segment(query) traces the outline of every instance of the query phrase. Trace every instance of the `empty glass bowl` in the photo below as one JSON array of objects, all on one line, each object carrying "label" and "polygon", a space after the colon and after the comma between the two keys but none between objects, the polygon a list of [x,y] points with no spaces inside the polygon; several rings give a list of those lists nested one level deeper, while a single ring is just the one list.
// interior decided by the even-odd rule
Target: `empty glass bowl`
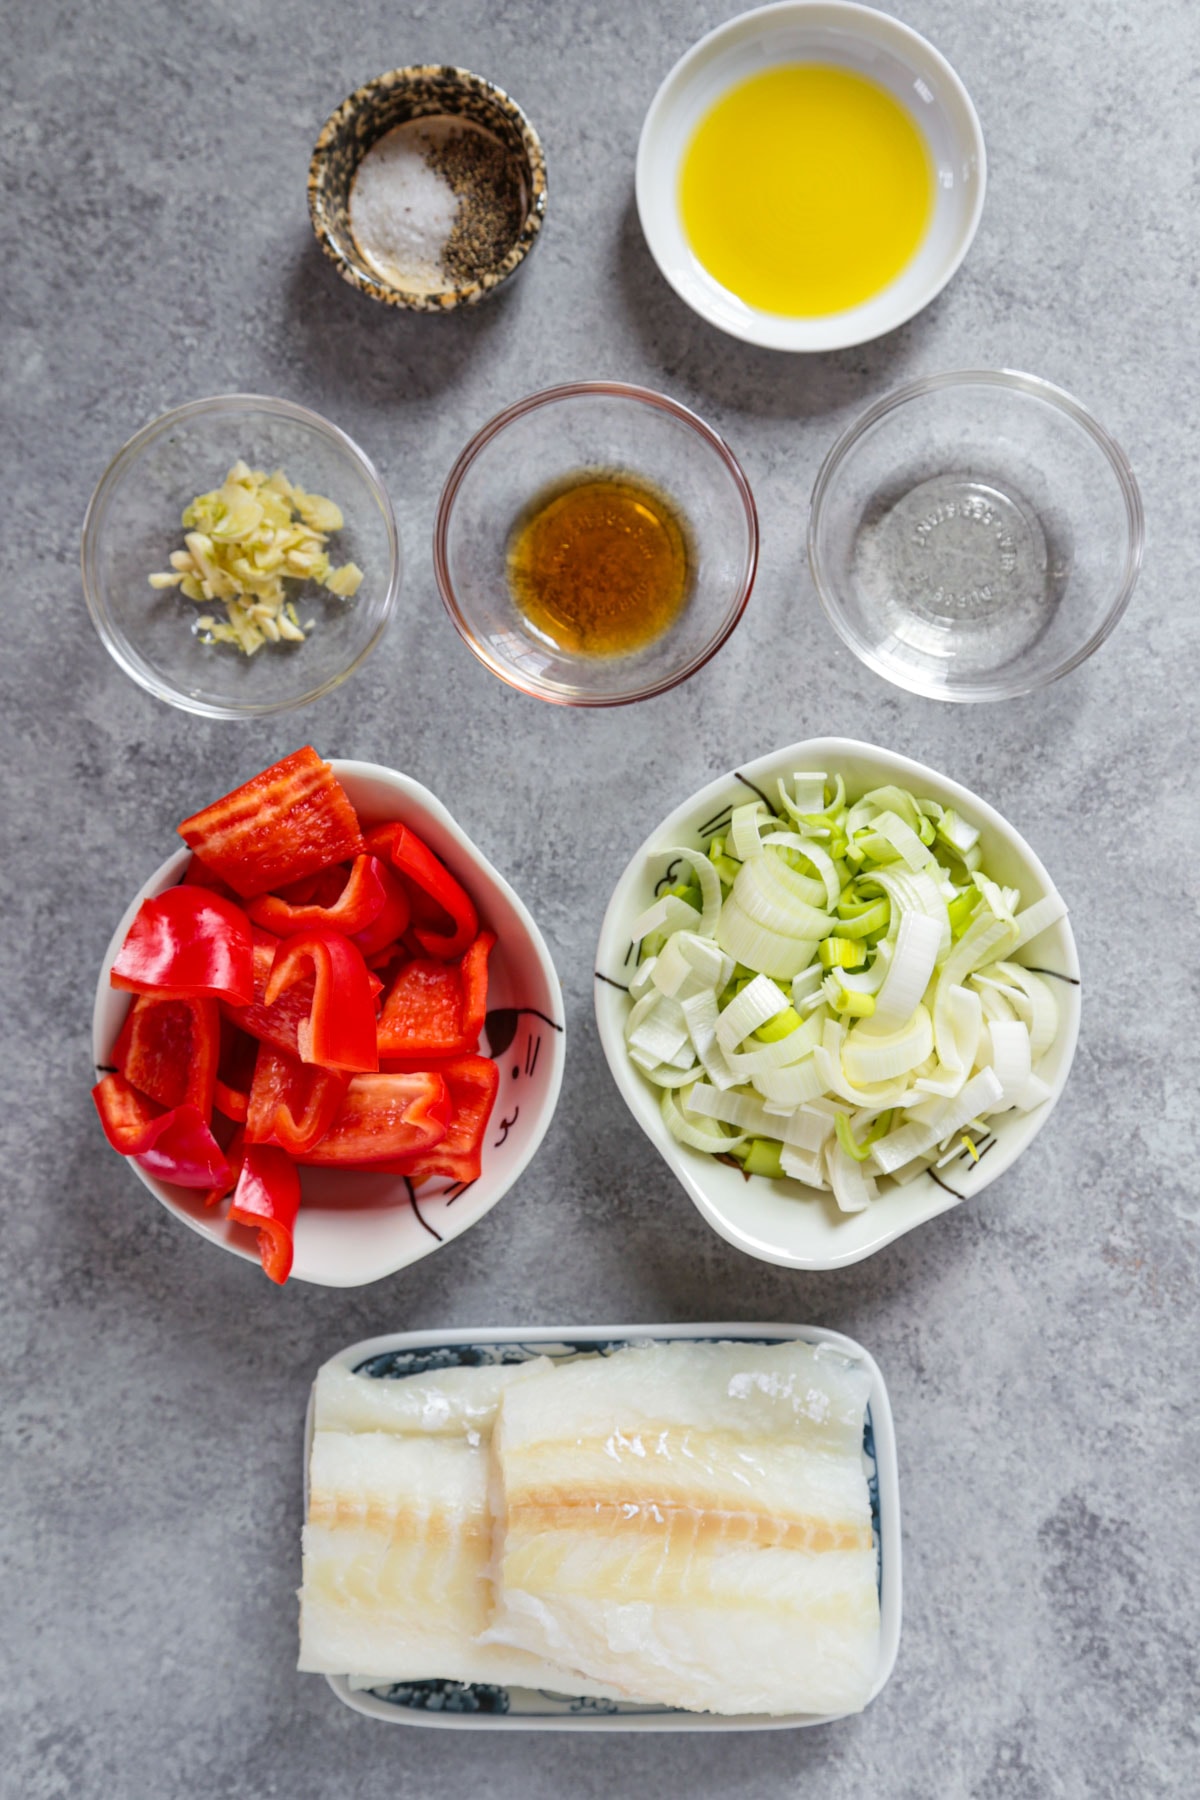
[{"label": "empty glass bowl", "polygon": [[[553,703],[600,706],[642,699],[670,688],[699,669],[731,634],[748,601],[757,565],[758,519],[747,478],[724,441],[698,417],[666,396],[615,382],[583,382],[554,387],[529,396],[492,419],[468,444],[449,475],[439,503],[434,540],[434,569],[443,601],[458,631],[477,657],[511,686]],[[510,536],[541,493],[553,491],[574,475],[638,477],[670,502],[683,523],[688,544],[689,590],[681,611],[664,634],[630,654],[603,656],[566,651],[528,621],[514,601],[507,579]]]},{"label": "empty glass bowl", "polygon": [[1137,483],[1121,450],[1089,413],[1064,391],[1033,376],[1009,371],[970,371],[920,379],[877,402],[834,446],[817,475],[807,543],[815,585],[829,618],[850,648],[877,673],[911,692],[952,701],[994,700],[1031,692],[1073,669],[1104,641],[1122,615],[1136,583],[1143,550],[1143,515]]},{"label": "empty glass bowl", "polygon": [[[378,642],[401,590],[402,558],[396,523],[387,491],[370,461],[348,436],[317,414],[287,401],[251,395],[227,395],[191,402],[164,414],[135,435],[109,464],[90,502],[83,529],[82,572],[86,603],[102,640],[121,668],[151,694],[181,708],[210,717],[253,717],[294,708],[331,690],[356,669]],[[312,582],[296,589],[295,602],[301,626],[314,626],[302,643],[267,643],[250,657],[231,644],[203,644],[194,627],[203,614],[225,617],[222,607],[192,603],[174,589],[152,590],[149,574],[169,570],[169,554],[183,548],[182,511],[196,495],[218,488],[237,459],[269,472],[279,468],[296,486],[334,501],[343,513],[344,527],[329,538],[329,557],[335,565],[354,561],[364,574],[356,595],[344,601]]]}]

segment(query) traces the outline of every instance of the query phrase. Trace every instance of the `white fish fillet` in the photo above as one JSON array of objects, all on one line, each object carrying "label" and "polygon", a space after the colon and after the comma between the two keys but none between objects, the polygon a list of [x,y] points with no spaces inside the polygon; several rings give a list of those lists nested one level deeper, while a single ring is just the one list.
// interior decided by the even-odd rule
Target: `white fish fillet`
[{"label": "white fish fillet", "polygon": [[526,1650],[673,1706],[726,1713],[834,1713],[859,1710],[870,1696],[879,1657],[876,1564],[861,1446],[868,1377],[841,1357],[798,1343],[770,1347],[677,1343],[639,1347],[566,1365],[505,1391],[492,1441],[492,1501],[497,1523],[495,1609],[484,1642]]},{"label": "white fish fillet", "polygon": [[547,1373],[552,1366],[547,1358],[539,1357],[520,1363],[481,1367],[457,1366],[427,1374],[380,1380],[353,1373],[346,1365],[331,1361],[319,1370],[314,1389],[314,1429],[353,1432],[380,1431],[405,1433],[458,1434],[470,1429],[485,1433],[491,1430],[502,1393],[508,1385]]},{"label": "white fish fillet", "polygon": [[[492,1523],[488,1498],[488,1437],[499,1394],[510,1384],[534,1378],[550,1364],[543,1360],[509,1368],[456,1369],[431,1377],[374,1381],[330,1364],[318,1377],[303,1556],[300,1669],[348,1675],[371,1671],[370,1684],[430,1678],[541,1688],[574,1695],[624,1696],[624,1688],[596,1681],[518,1649],[479,1642],[491,1614]],[[333,1420],[366,1429],[330,1429]]]}]

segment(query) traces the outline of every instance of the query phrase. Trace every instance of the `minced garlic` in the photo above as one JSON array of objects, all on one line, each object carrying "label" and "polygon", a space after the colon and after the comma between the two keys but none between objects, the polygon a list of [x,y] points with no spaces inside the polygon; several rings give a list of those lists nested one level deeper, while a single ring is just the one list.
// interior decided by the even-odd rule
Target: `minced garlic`
[{"label": "minced garlic", "polygon": [[154,573],[148,578],[152,589],[176,588],[193,603],[223,606],[225,617],[210,612],[199,616],[195,628],[205,643],[230,643],[252,656],[265,642],[303,642],[306,636],[284,582],[313,580],[341,599],[352,599],[364,576],[353,562],[332,568],[326,549],[328,535],[343,528],[343,515],[334,502],[294,486],[279,469],[269,476],[238,460],[219,489],[197,496],[182,514],[185,548],[170,554],[171,572]]}]

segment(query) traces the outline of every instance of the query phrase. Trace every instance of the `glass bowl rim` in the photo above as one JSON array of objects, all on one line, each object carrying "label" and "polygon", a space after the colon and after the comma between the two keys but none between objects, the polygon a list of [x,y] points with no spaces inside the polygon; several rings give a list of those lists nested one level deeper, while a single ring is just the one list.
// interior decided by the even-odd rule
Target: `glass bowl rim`
[{"label": "glass bowl rim", "polygon": [[[393,613],[403,578],[403,557],[395,513],[386,485],[371,459],[345,431],[311,409],[281,398],[243,392],[232,392],[182,403],[155,416],[120,447],[103,471],[87,505],[81,535],[81,577],[85,603],[102,643],[124,673],[152,696],[188,712],[210,718],[254,718],[274,715],[309,704],[337,687],[363,663],[377,645]],[[388,543],[390,568],[379,620],[370,638],[350,662],[302,694],[268,702],[219,702],[184,694],[174,683],[149,668],[118,637],[95,570],[97,524],[119,481],[142,452],[177,424],[226,411],[261,412],[306,426],[341,449],[356,467],[382,516]]]},{"label": "glass bowl rim", "polygon": [[[434,574],[443,604],[458,633],[477,659],[508,685],[525,694],[559,705],[597,707],[629,704],[671,690],[703,667],[726,642],[743,615],[756,579],[759,555],[758,513],[749,482],[734,453],[722,436],[696,413],[670,397],[640,385],[606,380],[586,380],[558,384],[533,392],[495,414],[471,437],[451,468],[439,498],[433,533]],[[509,425],[547,405],[578,398],[614,398],[648,406],[669,415],[691,429],[720,459],[742,504],[747,533],[746,565],[734,603],[726,612],[716,633],[686,665],[662,678],[627,692],[599,695],[567,694],[551,690],[530,677],[523,679],[492,655],[479,639],[461,609],[450,576],[447,549],[449,525],[462,483],[479,456]]]},{"label": "glass bowl rim", "polygon": [[[814,584],[827,619],[859,660],[896,687],[926,698],[961,703],[1018,698],[1050,685],[1081,664],[1105,641],[1123,616],[1138,580],[1145,548],[1145,519],[1139,486],[1125,453],[1096,417],[1066,390],[1038,376],[1007,368],[955,370],[917,378],[879,398],[840,435],[820,465],[812,490],[807,537],[808,558]],[[856,446],[879,421],[911,401],[933,393],[973,386],[997,388],[1043,402],[1067,417],[1090,437],[1109,465],[1124,503],[1127,539],[1124,567],[1114,599],[1097,629],[1077,650],[1043,674],[1002,682],[978,681],[954,691],[916,677],[902,675],[856,634],[842,610],[817,548],[817,532],[823,506],[836,474]]]}]

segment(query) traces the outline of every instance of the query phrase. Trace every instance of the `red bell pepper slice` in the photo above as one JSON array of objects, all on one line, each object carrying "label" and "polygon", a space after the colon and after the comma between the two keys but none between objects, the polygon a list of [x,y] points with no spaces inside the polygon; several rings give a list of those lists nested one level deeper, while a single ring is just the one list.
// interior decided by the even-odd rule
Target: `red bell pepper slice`
[{"label": "red bell pepper slice", "polygon": [[373,859],[385,893],[384,906],[373,922],[364,929],[352,934],[369,965],[384,953],[392,950],[409,923],[411,910],[407,893],[399,878],[388,865],[378,859]]},{"label": "red bell pepper slice", "polygon": [[476,1050],[486,1014],[487,984],[487,957],[496,940],[492,932],[482,932],[458,963],[447,963],[434,959],[415,959],[401,968],[385,1000],[378,1024],[378,1042],[380,1057],[410,1058],[453,1055]]},{"label": "red bell pepper slice", "polygon": [[227,1216],[230,1222],[256,1230],[261,1265],[271,1280],[281,1285],[286,1281],[293,1263],[293,1235],[300,1202],[300,1180],[295,1166],[283,1151],[275,1147],[247,1144],[234,1197]]},{"label": "red bell pepper slice", "polygon": [[150,1174],[177,1186],[209,1190],[226,1177],[228,1164],[207,1123],[195,1107],[185,1104],[165,1111],[135,1089],[121,1073],[105,1075],[91,1091],[108,1141],[119,1153],[132,1158]]},{"label": "red bell pepper slice", "polygon": [[240,1123],[245,1122],[259,1041],[234,1025],[228,1017],[222,1015],[220,1021],[220,1047],[213,1101],[215,1109],[226,1117]]},{"label": "red bell pepper slice", "polygon": [[315,928],[335,930],[349,937],[362,932],[385,910],[387,895],[382,877],[384,867],[375,857],[365,854],[356,858],[349,875],[341,880],[335,901],[329,905],[312,902],[294,903],[269,893],[248,902],[247,910],[254,923],[285,938]]},{"label": "red bell pepper slice", "polygon": [[[255,1000],[251,1006],[234,1008],[223,1003],[222,1010],[228,1021],[257,1040],[270,1043],[298,1057],[298,1027],[311,1014],[316,978],[311,974],[301,978],[269,1007],[264,998],[280,940],[256,928],[254,935]],[[373,973],[369,976],[373,1000],[382,990],[382,982]]]},{"label": "red bell pepper slice", "polygon": [[243,1127],[239,1125],[225,1149],[227,1172],[225,1176],[201,1196],[206,1207],[213,1207],[228,1196],[236,1187],[240,1176],[245,1154],[245,1136]]},{"label": "red bell pepper slice", "polygon": [[189,1103],[207,1120],[212,1112],[219,1057],[221,1019],[216,1001],[209,999],[177,999],[148,995],[136,996],[112,1054],[117,1069],[136,1088],[166,1109]]},{"label": "red bell pepper slice", "polygon": [[247,1143],[274,1143],[293,1156],[312,1148],[329,1130],[344,1098],[350,1076],[302,1061],[264,1042],[259,1048],[250,1095],[245,1135]]},{"label": "red bell pepper slice", "polygon": [[200,857],[193,853],[181,879],[181,885],[202,887],[221,894],[236,903],[237,897],[232,890],[215,872],[208,868]]},{"label": "red bell pepper slice", "polygon": [[478,918],[473,902],[456,879],[415,833],[402,823],[394,822],[376,827],[367,837],[367,848],[375,855],[386,860],[418,893],[433,901],[439,911],[449,916],[450,930],[420,925],[413,928],[419,946],[429,955],[450,961],[462,955],[478,934]]},{"label": "red bell pepper slice", "polygon": [[445,1136],[435,1145],[389,1163],[390,1171],[406,1175],[415,1183],[434,1175],[448,1176],[456,1182],[467,1183],[478,1179],[481,1171],[483,1142],[499,1085],[498,1065],[482,1055],[469,1055],[438,1064],[438,1072],[445,1080],[453,1109]]},{"label": "red bell pepper slice", "polygon": [[109,982],[116,989],[175,998],[224,998],[235,1004],[248,1004],[253,998],[253,964],[251,927],[239,905],[208,888],[179,885],[143,902],[113,964]]},{"label": "red bell pepper slice", "polygon": [[375,1071],[378,1067],[375,1006],[370,974],[358,948],[338,933],[315,929],[279,942],[265,992],[268,1007],[312,969],[316,980],[310,1012],[297,1026],[297,1049],[302,1061],[348,1071]]},{"label": "red bell pepper slice", "polygon": [[246,900],[363,852],[363,839],[355,811],[332,770],[308,745],[181,823],[178,832],[206,865]]},{"label": "red bell pepper slice", "polygon": [[420,1070],[401,1073],[361,1074],[353,1076],[330,1130],[316,1145],[297,1158],[306,1166],[376,1167],[435,1145],[445,1135],[452,1110],[448,1087],[440,1072]]}]

